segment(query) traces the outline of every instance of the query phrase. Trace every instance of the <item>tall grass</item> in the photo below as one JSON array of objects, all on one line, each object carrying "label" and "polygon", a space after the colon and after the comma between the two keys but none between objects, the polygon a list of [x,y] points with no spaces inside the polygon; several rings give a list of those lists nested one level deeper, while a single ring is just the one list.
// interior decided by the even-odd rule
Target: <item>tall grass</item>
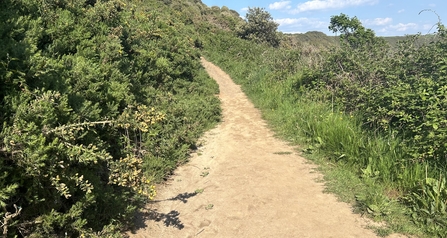
[{"label": "tall grass", "polygon": [[[245,56],[242,48],[247,47],[245,41],[233,40],[231,50],[222,50],[228,42],[224,39],[222,45],[213,44],[213,48],[207,48],[206,55],[209,59],[226,70],[237,83],[241,84],[243,89],[257,108],[261,109],[264,117],[281,137],[298,144],[306,157],[313,158],[321,166],[326,168],[327,177],[336,177],[340,182],[327,182],[333,185],[329,190],[338,192],[347,201],[356,202],[361,212],[371,214],[376,218],[388,221],[388,227],[379,229],[381,234],[387,234],[392,231],[416,234],[420,232],[411,225],[409,217],[405,218],[407,209],[399,203],[400,199],[426,177],[425,164],[417,163],[412,163],[405,159],[405,154],[401,146],[401,139],[392,134],[384,134],[365,129],[360,116],[345,113],[330,102],[319,100],[299,88],[300,82],[300,71],[306,67],[308,62],[315,62],[310,57],[319,58],[313,55],[302,56],[295,63],[296,72],[288,74],[283,78],[276,79],[282,68],[275,68],[273,61],[284,55],[283,49],[270,49],[264,46],[250,45],[249,55]],[[328,169],[327,164],[333,165]]]}]

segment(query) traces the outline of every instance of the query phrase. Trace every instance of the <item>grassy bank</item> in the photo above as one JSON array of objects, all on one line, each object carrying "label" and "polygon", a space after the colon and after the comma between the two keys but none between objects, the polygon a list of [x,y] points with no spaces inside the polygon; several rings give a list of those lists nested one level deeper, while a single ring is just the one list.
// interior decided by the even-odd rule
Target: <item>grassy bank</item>
[{"label": "grassy bank", "polygon": [[[344,201],[352,204],[357,212],[367,215],[378,221],[386,221],[387,225],[374,228],[380,236],[396,232],[424,237],[424,232],[410,219],[411,209],[402,204],[402,198],[408,193],[407,189],[425,178],[425,164],[402,163],[405,153],[400,146],[400,139],[390,134],[375,133],[365,129],[360,116],[353,114],[347,114],[335,104],[317,99],[300,88],[304,68],[317,64],[321,59],[319,53],[303,55],[299,52],[292,52],[282,49],[276,49],[261,45],[253,45],[246,41],[220,35],[220,42],[214,40],[209,44],[214,47],[206,47],[206,56],[229,73],[233,80],[242,85],[244,90],[272,127],[281,137],[298,145],[304,156],[318,164],[325,177],[328,191],[336,193]],[[292,73],[286,68],[294,68]]]}]

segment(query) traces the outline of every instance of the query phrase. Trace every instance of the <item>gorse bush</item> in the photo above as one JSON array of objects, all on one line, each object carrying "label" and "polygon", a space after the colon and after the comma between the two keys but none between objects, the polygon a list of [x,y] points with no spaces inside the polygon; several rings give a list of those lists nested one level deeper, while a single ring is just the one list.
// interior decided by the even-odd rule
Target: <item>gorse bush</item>
[{"label": "gorse bush", "polygon": [[392,47],[361,24],[359,20],[343,14],[331,18],[330,29],[339,34],[340,44],[326,43],[338,38],[325,38],[317,33],[299,36],[322,40],[321,47],[315,42],[297,42],[298,37],[281,35],[268,12],[259,8],[250,9],[246,22],[236,12],[225,7],[207,7],[199,1],[57,0],[4,0],[0,9],[0,195],[1,228],[4,237],[119,237],[122,230],[129,226],[135,210],[145,201],[155,196],[154,181],[160,181],[178,165],[187,160],[188,153],[201,133],[220,118],[217,84],[209,78],[201,67],[199,58],[202,52],[229,72],[281,134],[287,138],[304,144],[303,152],[309,154],[322,153],[328,161],[323,163],[350,169],[351,178],[358,178],[362,185],[353,185],[359,209],[377,218],[389,218],[390,229],[411,232],[394,223],[394,204],[401,204],[398,210],[430,236],[446,236],[446,193],[445,185],[446,129],[446,29],[440,22],[438,32],[430,36],[411,36]]},{"label": "gorse bush", "polygon": [[138,2],[111,0],[106,1],[64,0],[51,1],[8,0],[1,2],[0,15],[0,117],[0,201],[3,236],[8,237],[22,236],[45,237],[120,236],[119,230],[127,225],[140,203],[155,196],[152,180],[164,177],[179,163],[185,160],[189,149],[203,130],[218,120],[220,115],[219,102],[214,96],[218,89],[216,84],[207,77],[200,65],[199,54],[192,38],[183,36],[187,33],[193,35],[183,22],[173,16],[162,16],[155,10],[163,4],[153,1]]}]

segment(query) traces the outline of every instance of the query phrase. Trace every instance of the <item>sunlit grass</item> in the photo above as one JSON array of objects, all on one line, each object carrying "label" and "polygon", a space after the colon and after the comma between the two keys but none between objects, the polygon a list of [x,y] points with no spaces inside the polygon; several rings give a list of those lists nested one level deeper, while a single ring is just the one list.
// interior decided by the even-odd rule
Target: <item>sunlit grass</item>
[{"label": "sunlit grass", "polygon": [[232,58],[231,54],[224,54],[213,51],[208,54],[209,59],[223,68],[237,83],[241,84],[244,91],[252,101],[262,112],[263,116],[279,136],[294,143],[300,148],[303,156],[317,163],[325,178],[328,192],[332,192],[338,195],[340,199],[353,204],[358,212],[369,215],[375,219],[387,221],[387,226],[374,229],[378,234],[385,235],[394,232],[422,235],[410,220],[406,213],[406,208],[397,200],[403,196],[407,189],[411,188],[425,177],[424,165],[406,162],[405,154],[400,145],[400,139],[392,135],[369,132],[364,129],[360,118],[356,115],[347,114],[331,104],[309,98],[306,93],[299,90],[299,73],[280,80],[273,80],[275,71],[267,65],[259,65],[252,61],[247,62],[240,58]]}]

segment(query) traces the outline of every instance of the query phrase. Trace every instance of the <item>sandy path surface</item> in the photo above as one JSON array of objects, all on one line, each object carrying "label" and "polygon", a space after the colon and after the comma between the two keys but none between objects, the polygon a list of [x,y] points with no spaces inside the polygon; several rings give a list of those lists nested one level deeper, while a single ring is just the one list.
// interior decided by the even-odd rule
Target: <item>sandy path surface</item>
[{"label": "sandy path surface", "polygon": [[376,237],[372,231],[364,228],[368,221],[353,213],[348,205],[337,201],[335,195],[323,193],[324,184],[316,181],[322,176],[313,170],[313,166],[295,152],[293,147],[275,137],[262,118],[260,113],[247,98],[238,85],[234,84],[228,75],[211,63],[202,59],[203,64],[210,76],[216,80],[220,87],[219,97],[222,101],[223,121],[215,128],[207,132],[202,139],[203,144],[187,164],[178,168],[166,184],[158,188],[158,194],[137,226],[139,229],[130,234],[131,237],[287,237]]}]

